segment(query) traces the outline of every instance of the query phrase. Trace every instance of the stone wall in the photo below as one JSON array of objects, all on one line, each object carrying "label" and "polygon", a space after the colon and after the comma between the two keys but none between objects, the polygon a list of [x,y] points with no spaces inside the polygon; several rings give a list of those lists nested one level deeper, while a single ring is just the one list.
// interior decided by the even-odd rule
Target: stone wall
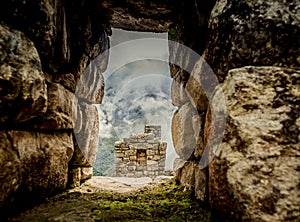
[{"label": "stone wall", "polygon": [[[208,173],[207,169],[199,169],[199,161],[205,148],[204,143],[204,132],[205,116],[209,106],[208,99],[200,83],[200,69],[209,75],[207,66],[202,60],[198,60],[202,54],[205,48],[209,29],[208,28],[210,13],[216,1],[201,1],[184,1],[180,2],[180,9],[174,22],[170,27],[176,31],[173,33],[169,32],[169,39],[180,43],[190,48],[190,51],[184,50],[179,46],[175,44],[169,48],[170,56],[170,60],[177,64],[170,64],[170,73],[173,80],[171,88],[171,94],[172,104],[178,108],[173,115],[171,126],[173,143],[175,150],[179,157],[174,163],[175,178],[182,184],[194,192],[197,198],[201,201],[207,201],[207,177]],[[198,58],[192,54],[199,54]]]},{"label": "stone wall", "polygon": [[[227,102],[227,122],[223,140],[219,148],[212,146],[212,150],[218,150],[209,166],[209,197],[210,205],[224,217],[234,220],[251,221],[297,221],[300,216],[299,208],[300,204],[300,170],[300,123],[300,70],[296,70],[277,67],[264,66],[264,67],[249,66],[230,70],[223,86],[217,90],[212,102],[213,112],[207,116],[206,128],[211,128],[211,116],[224,115],[218,109],[218,105],[221,101],[218,95],[222,90]],[[217,136],[218,131],[212,126],[212,135],[206,135],[205,141]]]},{"label": "stone wall", "polygon": [[[261,221],[296,221],[299,216],[299,183],[299,96],[300,42],[299,5],[297,0],[285,1],[226,0],[210,1],[191,0],[187,1],[141,1],[43,0],[36,3],[26,0],[14,0],[0,2],[0,106],[0,155],[0,208],[5,211],[6,207],[27,195],[34,199],[46,196],[69,185],[78,185],[81,181],[90,177],[98,145],[99,127],[96,108],[92,104],[102,102],[104,83],[101,73],[106,69],[108,57],[110,21],[114,26],[132,30],[161,32],[169,30],[169,39],[184,44],[203,56],[218,78],[227,99],[226,130],[220,152],[213,153],[214,147],[209,147],[215,157],[209,167],[200,171],[199,161],[209,140],[215,139],[210,134],[217,136],[212,120],[219,112],[212,105],[221,89],[206,95],[199,84],[207,75],[208,66],[201,61],[194,61],[175,46],[170,48],[170,58],[179,65],[170,64],[171,76],[174,80],[172,86],[172,103],[178,107],[172,121],[172,132],[174,147],[180,158],[175,163],[176,179],[194,192],[198,200],[208,200],[211,206],[217,213],[232,220]],[[159,148],[147,154],[153,157],[165,149],[163,143],[154,143]],[[129,145],[124,142],[116,146],[130,150]],[[143,151],[139,151],[140,162],[144,162]],[[100,54],[95,66],[90,63]],[[185,72],[184,68],[191,69],[191,73]]]},{"label": "stone wall", "polygon": [[[44,0],[34,3],[30,1],[19,1],[0,2],[0,5],[0,106],[0,136],[1,140],[0,151],[0,204],[1,212],[7,213],[6,207],[10,207],[19,202],[28,202],[28,195],[32,201],[42,198],[66,188],[68,184],[72,186],[87,178],[92,176],[91,167],[93,163],[98,146],[99,127],[96,108],[91,103],[101,103],[104,85],[102,73],[106,68],[108,56],[105,52],[109,46],[107,23],[107,14],[99,4],[93,1],[76,1]],[[90,63],[102,52],[102,61],[95,66]]]},{"label": "stone wall", "polygon": [[151,134],[149,133],[153,134],[154,138],[158,140],[161,140],[161,126],[159,125],[146,125],[144,131],[145,134]]},{"label": "stone wall", "polygon": [[141,134],[133,135],[128,138],[124,138],[123,141],[117,141],[115,144],[115,148],[114,152],[115,158],[115,176],[130,177],[140,177],[144,176],[151,177],[155,177],[159,175],[165,175],[165,164],[167,143],[160,141],[161,137],[161,126],[145,125],[145,133]]},{"label": "stone wall", "polygon": [[[216,2],[208,20],[207,40],[202,51],[193,46],[194,51],[201,52],[208,65],[199,60],[189,74],[171,65],[171,74],[174,79],[172,87],[172,101],[178,108],[173,117],[172,124],[172,133],[175,150],[180,157],[175,163],[175,178],[182,184],[194,191],[195,195],[199,200],[208,201],[215,215],[220,215],[221,221],[226,218],[230,221],[296,221],[299,216],[298,210],[300,205],[299,199],[293,197],[299,197],[299,163],[299,129],[297,124],[299,117],[299,108],[297,104],[299,100],[298,74],[300,67],[299,35],[300,31],[299,8],[296,1],[225,1],[221,0]],[[203,88],[199,83],[209,77],[210,66],[221,83],[221,87],[214,86],[208,94],[203,93]],[[219,146],[214,146],[209,142],[223,136],[214,121],[219,120],[224,114],[227,120],[223,143]],[[208,150],[203,159],[212,161],[205,170],[200,170],[199,165],[204,149]],[[185,67],[189,67],[188,63],[189,59],[170,53],[171,56],[177,56],[178,61]],[[227,112],[219,109],[225,101]],[[181,42],[189,44],[188,39],[181,38]],[[220,99],[220,95],[224,96],[224,100]],[[199,9],[199,19],[202,17]]]}]

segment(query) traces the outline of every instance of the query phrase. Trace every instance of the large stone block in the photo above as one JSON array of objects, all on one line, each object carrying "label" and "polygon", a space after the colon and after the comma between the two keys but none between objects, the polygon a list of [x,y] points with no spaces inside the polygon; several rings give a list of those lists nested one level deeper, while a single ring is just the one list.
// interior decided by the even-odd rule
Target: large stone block
[{"label": "large stone block", "polygon": [[186,88],[187,95],[189,98],[194,107],[200,112],[205,112],[207,109],[209,105],[209,100],[213,92],[218,84],[218,81],[216,76],[213,71],[207,63],[202,58],[197,61],[197,62],[194,67],[192,72],[188,80],[185,88]]},{"label": "large stone block", "polygon": [[17,1],[1,2],[1,20],[23,32],[34,42],[42,59],[43,67],[48,70],[51,69],[57,71],[59,65],[69,59],[68,45],[67,42],[68,38],[67,34],[66,15],[64,8],[62,6],[61,1],[56,0],[54,1],[42,0],[33,5],[32,2],[25,0],[26,1],[15,0]]},{"label": "large stone block", "polygon": [[75,97],[73,93],[66,89],[62,85],[55,83],[48,83],[48,107],[46,113],[35,120],[34,128],[49,130],[49,129],[53,130],[72,129],[74,124],[72,117],[72,104],[77,102]]},{"label": "large stone block", "polygon": [[81,98],[86,100],[92,103],[101,104],[103,96],[104,96],[104,79],[101,72],[100,71],[97,66],[92,63],[90,63],[85,70],[77,84],[75,93],[78,98]]},{"label": "large stone block", "polygon": [[0,178],[1,182],[0,199],[0,206],[8,204],[12,200],[20,197],[15,195],[17,190],[19,195],[25,193],[32,193],[35,198],[45,197],[53,192],[66,187],[68,175],[68,163],[72,156],[73,152],[73,145],[71,133],[59,133],[59,132],[48,134],[35,132],[17,131],[0,131],[1,145],[0,149],[1,157],[0,161],[1,171]]},{"label": "large stone block", "polygon": [[54,76],[53,77],[53,81],[56,83],[58,83],[62,85],[67,89],[74,93],[76,89],[76,83],[74,75],[72,73],[69,73],[65,74],[57,74]]},{"label": "large stone block", "polygon": [[188,96],[187,95],[186,89],[183,83],[180,83],[174,80],[172,81],[171,90],[171,94],[172,104],[175,106],[179,107],[190,101]]},{"label": "large stone block", "polygon": [[167,31],[168,27],[171,22],[172,14],[172,9],[174,8],[174,4],[168,4],[168,2],[156,1],[152,1],[148,3],[143,2],[139,1],[127,1],[126,3],[127,7],[123,7],[123,3],[121,2],[103,1],[103,5],[111,10],[112,14],[111,18],[110,23],[113,27],[122,29],[127,30],[131,30],[149,32],[154,32],[158,33]]},{"label": "large stone block", "polygon": [[[175,112],[172,121],[172,138],[174,147],[176,152],[182,159],[187,160],[193,155],[197,146],[198,141],[203,138],[199,138],[202,129],[203,117],[198,115],[197,111],[190,103],[186,103]],[[200,142],[197,153],[201,153],[200,150],[204,147],[200,147]]]},{"label": "large stone block", "polygon": [[75,145],[75,150],[74,155],[72,159],[72,164],[80,166],[92,166],[96,158],[96,154],[98,149],[99,141],[99,126],[98,113],[97,108],[93,105],[80,102],[77,104],[80,108],[82,115],[82,122],[81,120],[82,125],[78,133],[74,132],[76,142]]},{"label": "large stone block", "polygon": [[[2,1],[0,4],[0,20],[5,22],[13,27],[24,32],[35,44],[41,58],[44,71],[53,74],[62,71],[65,73],[73,73],[80,76],[89,62],[107,49],[109,45],[109,40],[103,24],[107,23],[108,12],[102,6],[102,2],[92,1],[82,1],[76,2],[72,1],[48,0],[42,0],[33,5],[31,1],[25,0],[16,0],[7,2]],[[106,64],[107,60],[101,60]]]},{"label": "large stone block", "polygon": [[[95,34],[99,37],[93,36],[93,37],[89,34],[94,40],[88,43],[88,41],[84,41],[85,46],[84,52],[82,52],[81,56],[76,64],[77,67],[74,73],[76,81],[81,77],[80,87],[83,88],[81,92],[84,97],[83,98],[87,99],[94,98],[89,101],[94,102],[95,98],[94,95],[98,96],[99,95],[88,90],[97,90],[102,87],[103,87],[103,83],[100,82],[98,78],[104,78],[100,74],[104,72],[108,65],[109,54],[109,50],[110,44],[108,35],[106,30],[102,27],[98,27]],[[93,84],[95,81],[99,83],[99,86]],[[95,21],[97,25],[101,25],[99,21]],[[101,7],[98,6],[98,10],[101,10]],[[104,14],[103,11],[98,14]],[[76,45],[78,43],[72,42]],[[88,87],[95,87],[91,89]],[[87,33],[81,33],[84,35]],[[98,98],[95,100],[99,101]],[[102,102],[95,102],[100,103]],[[102,98],[99,99],[102,100]]]},{"label": "large stone block", "polygon": [[228,70],[249,65],[266,66],[278,66],[300,68],[300,37],[300,12],[298,0],[284,1],[275,0],[273,1],[261,1],[247,0],[243,1],[235,0],[230,1],[218,0],[212,12],[209,23],[209,33],[207,45],[204,54],[204,58],[211,66],[217,75],[219,80],[223,82],[228,72]]},{"label": "large stone block", "polygon": [[35,48],[33,43],[20,32],[13,30],[2,24],[0,26],[0,91],[1,97],[0,104],[1,108],[0,113],[0,122],[13,124],[23,122],[29,120],[46,111],[47,107],[47,91],[44,74],[42,73],[40,59],[37,51]]},{"label": "large stone block", "polygon": [[[223,85],[216,94],[222,89],[227,103],[227,123],[223,141],[219,148],[209,147],[213,151],[214,157],[209,166],[209,195],[211,206],[217,211],[223,213],[234,220],[257,221],[296,221],[300,216],[299,210],[300,202],[300,170],[300,142],[300,90],[299,86],[300,80],[300,71],[275,67],[244,67],[230,71]],[[225,115],[218,108],[218,104],[223,103],[218,97],[214,97],[212,102],[215,115]],[[218,137],[217,132],[213,130],[210,137]],[[211,127],[211,123],[206,123]]]}]

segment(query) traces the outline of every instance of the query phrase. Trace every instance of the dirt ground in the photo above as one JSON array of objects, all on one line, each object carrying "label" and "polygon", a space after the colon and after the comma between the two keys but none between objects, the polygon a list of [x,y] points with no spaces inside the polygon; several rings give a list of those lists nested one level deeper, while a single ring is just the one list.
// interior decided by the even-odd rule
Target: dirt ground
[{"label": "dirt ground", "polygon": [[80,186],[57,195],[50,198],[43,203],[12,217],[7,219],[7,221],[60,221],[58,222],[89,221],[179,221],[210,221],[210,214],[198,202],[192,199],[191,193],[181,186],[177,185],[172,177],[163,177],[153,180],[150,178],[132,178],[94,177],[87,181]]},{"label": "dirt ground", "polygon": [[170,179],[173,177],[159,177],[154,180],[148,177],[135,178],[121,177],[106,177],[96,176],[89,180],[88,180],[79,187],[73,188],[75,189],[70,190],[70,192],[93,193],[105,191],[110,191],[120,193],[126,193],[135,191],[145,186],[146,186],[154,181],[158,181],[164,179]]}]

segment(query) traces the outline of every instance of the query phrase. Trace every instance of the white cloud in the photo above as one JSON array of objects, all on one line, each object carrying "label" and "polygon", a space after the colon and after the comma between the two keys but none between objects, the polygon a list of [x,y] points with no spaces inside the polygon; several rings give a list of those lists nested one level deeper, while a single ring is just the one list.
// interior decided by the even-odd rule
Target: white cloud
[{"label": "white cloud", "polygon": [[[139,133],[143,132],[144,125],[152,123],[162,125],[162,130],[163,138],[168,144],[166,166],[168,169],[172,169],[173,159],[177,157],[173,147],[171,133],[171,120],[175,107],[172,106],[170,96],[171,78],[169,72],[167,34],[142,33],[132,32],[114,29],[112,37],[110,38],[112,47],[110,51],[110,59],[108,69],[104,74],[105,82],[105,95],[102,105],[98,106],[100,121],[100,135],[107,138],[111,137],[111,131],[114,129],[121,138],[128,136],[132,133]],[[141,38],[153,38],[160,39],[160,41],[152,40],[141,40]],[[120,116],[120,119],[116,118]]]}]

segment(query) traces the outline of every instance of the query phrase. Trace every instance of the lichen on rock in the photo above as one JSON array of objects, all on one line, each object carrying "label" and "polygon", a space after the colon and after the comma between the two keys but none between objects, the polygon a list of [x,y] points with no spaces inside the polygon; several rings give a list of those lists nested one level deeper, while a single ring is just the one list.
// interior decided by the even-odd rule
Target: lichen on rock
[{"label": "lichen on rock", "polygon": [[228,71],[233,68],[243,67],[249,65],[259,65],[277,66],[293,68],[300,68],[299,50],[300,20],[300,10],[298,0],[286,1],[259,1],[249,0],[245,1],[229,0],[228,1],[220,0],[216,4],[211,14],[209,22],[209,34],[207,44],[203,54],[204,58],[213,69],[217,75],[220,81],[224,81]]},{"label": "lichen on rock", "polygon": [[[227,105],[227,125],[223,140],[209,167],[209,194],[210,202],[213,208],[235,219],[271,221],[293,221],[299,217],[299,198],[300,193],[299,186],[300,180],[299,163],[300,147],[299,143],[300,129],[296,122],[300,115],[299,111],[300,97],[296,89],[300,80],[300,72],[296,70],[273,67],[256,67],[251,66],[230,70],[224,84],[219,90],[223,91]],[[214,106],[220,102],[217,98],[212,100]]]}]

